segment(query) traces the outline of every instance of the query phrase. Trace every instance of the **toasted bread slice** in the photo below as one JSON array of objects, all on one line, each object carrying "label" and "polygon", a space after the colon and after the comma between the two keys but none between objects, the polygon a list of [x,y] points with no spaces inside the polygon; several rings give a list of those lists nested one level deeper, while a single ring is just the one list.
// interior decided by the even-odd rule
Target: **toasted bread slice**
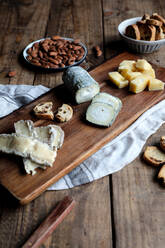
[{"label": "toasted bread slice", "polygon": [[157,40],[164,39],[165,37],[165,33],[164,35],[162,27],[157,27],[156,30],[156,35],[155,40]]},{"label": "toasted bread slice", "polygon": [[146,24],[150,25],[159,26],[161,27],[162,26],[162,22],[158,20],[152,19],[147,19],[146,22]]},{"label": "toasted bread slice", "polygon": [[44,119],[53,120],[54,118],[54,114],[52,110],[53,103],[51,102],[42,102],[44,103],[39,103],[39,104],[35,106],[33,110],[35,115],[39,118]]},{"label": "toasted bread slice", "polygon": [[140,32],[141,40],[154,41],[155,39],[156,32],[156,28],[152,25],[143,24],[139,24],[138,27]]},{"label": "toasted bread slice", "polygon": [[138,26],[135,24],[131,25],[129,25],[126,29],[125,33],[126,35],[127,36],[134,39],[139,40],[140,40],[141,36],[140,38],[140,32]]},{"label": "toasted bread slice", "polygon": [[157,148],[156,146],[147,146],[145,150],[143,155],[143,159],[150,164],[154,166],[159,166],[165,163],[165,153]]},{"label": "toasted bread slice", "polygon": [[165,136],[162,136],[160,140],[160,146],[163,151],[165,151]]},{"label": "toasted bread slice", "polygon": [[158,174],[158,179],[162,180],[164,185],[165,183],[165,165],[163,165],[160,170]]},{"label": "toasted bread slice", "polygon": [[63,104],[62,106],[58,108],[58,111],[56,115],[55,114],[56,119],[60,122],[64,122],[68,121],[72,118],[73,114],[73,110],[71,106],[67,104]]},{"label": "toasted bread slice", "polygon": [[156,13],[153,13],[151,17],[151,19],[155,19],[163,23],[164,25],[165,23],[165,19],[161,16]]},{"label": "toasted bread slice", "polygon": [[150,15],[148,14],[144,14],[142,18],[142,21],[146,20],[145,21],[148,19],[150,19]]}]

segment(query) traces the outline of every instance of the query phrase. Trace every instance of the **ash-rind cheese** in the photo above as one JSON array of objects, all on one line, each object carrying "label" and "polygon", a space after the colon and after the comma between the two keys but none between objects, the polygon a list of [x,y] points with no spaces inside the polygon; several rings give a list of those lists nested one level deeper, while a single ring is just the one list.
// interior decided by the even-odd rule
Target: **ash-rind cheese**
[{"label": "ash-rind cheese", "polygon": [[122,103],[120,99],[109,94],[104,92],[101,92],[93,98],[93,99],[87,110],[86,115],[86,120],[96,125],[108,127],[112,125],[116,118],[122,106]]},{"label": "ash-rind cheese", "polygon": [[100,89],[100,87],[98,83],[92,78],[88,72],[81,67],[77,66],[75,66],[67,69],[64,73],[62,78],[65,86],[72,95],[76,102],[77,103],[79,104],[84,102],[89,101],[97,94],[99,93]]}]

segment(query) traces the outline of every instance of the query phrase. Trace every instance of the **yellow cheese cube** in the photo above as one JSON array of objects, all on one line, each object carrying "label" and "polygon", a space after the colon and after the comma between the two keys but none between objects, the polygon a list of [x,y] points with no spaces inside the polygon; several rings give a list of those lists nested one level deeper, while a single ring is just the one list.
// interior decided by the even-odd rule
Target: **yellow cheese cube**
[{"label": "yellow cheese cube", "polygon": [[160,80],[152,78],[149,80],[148,87],[149,91],[165,90],[164,89],[164,83]]},{"label": "yellow cheese cube", "polygon": [[118,71],[120,72],[125,70],[126,71],[135,71],[136,69],[135,64],[137,63],[133,60],[124,60],[119,64]]},{"label": "yellow cheese cube", "polygon": [[152,68],[149,70],[148,70],[141,72],[145,75],[147,75],[153,78],[155,78],[155,72],[153,68]]},{"label": "yellow cheese cube", "polygon": [[121,72],[122,76],[126,79],[130,81],[134,79],[138,76],[142,75],[142,73],[140,72],[138,72],[126,71],[125,70]]},{"label": "yellow cheese cube", "polygon": [[129,82],[127,81],[129,80],[125,80],[125,79],[120,73],[116,71],[117,72],[109,72],[108,75],[110,80],[119,88],[123,88],[127,86]]},{"label": "yellow cheese cube", "polygon": [[137,70],[142,71],[146,71],[152,69],[151,63],[150,65],[145,59],[138,59],[135,66],[136,66]]},{"label": "yellow cheese cube", "polygon": [[138,93],[142,91],[146,88],[147,84],[148,84],[149,78],[143,75],[141,76],[139,76],[132,80],[131,79],[130,86],[129,90],[134,93]]}]

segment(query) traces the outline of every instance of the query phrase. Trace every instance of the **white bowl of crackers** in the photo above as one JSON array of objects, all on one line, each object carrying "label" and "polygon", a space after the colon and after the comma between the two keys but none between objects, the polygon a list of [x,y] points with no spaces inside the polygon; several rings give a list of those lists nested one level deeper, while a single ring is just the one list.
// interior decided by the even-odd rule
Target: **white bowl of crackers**
[{"label": "white bowl of crackers", "polygon": [[151,53],[158,50],[161,46],[165,45],[165,18],[154,12],[151,16],[145,13],[143,17],[137,17],[128,19],[120,23],[118,27],[118,30],[122,38],[127,45],[129,49],[130,49],[138,53]]}]

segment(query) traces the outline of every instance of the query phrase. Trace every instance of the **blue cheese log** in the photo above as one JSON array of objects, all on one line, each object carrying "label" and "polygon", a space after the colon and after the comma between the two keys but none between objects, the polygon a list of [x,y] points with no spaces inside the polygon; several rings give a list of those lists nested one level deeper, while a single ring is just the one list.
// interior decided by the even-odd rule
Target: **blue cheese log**
[{"label": "blue cheese log", "polygon": [[111,126],[115,120],[122,106],[122,103],[120,99],[109,94],[102,92],[104,93],[100,93],[94,97],[92,101],[87,110],[86,115],[86,120],[93,124],[107,127]]},{"label": "blue cheese log", "polygon": [[81,67],[77,66],[75,66],[67,69],[64,73],[62,78],[65,86],[69,91],[75,100],[78,104],[89,101],[97,94],[99,93],[100,89],[100,87],[98,83],[92,78],[88,72]]}]

